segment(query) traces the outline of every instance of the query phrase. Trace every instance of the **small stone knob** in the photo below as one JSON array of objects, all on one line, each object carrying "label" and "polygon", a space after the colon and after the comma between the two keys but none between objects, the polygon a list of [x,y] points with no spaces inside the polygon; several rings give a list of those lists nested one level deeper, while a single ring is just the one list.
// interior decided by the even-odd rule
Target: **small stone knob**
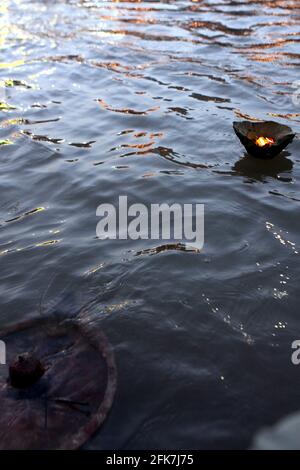
[{"label": "small stone knob", "polygon": [[29,387],[33,385],[42,377],[45,372],[45,369],[39,360],[31,353],[24,353],[14,358],[9,367],[9,377],[11,386],[18,388],[25,388]]}]

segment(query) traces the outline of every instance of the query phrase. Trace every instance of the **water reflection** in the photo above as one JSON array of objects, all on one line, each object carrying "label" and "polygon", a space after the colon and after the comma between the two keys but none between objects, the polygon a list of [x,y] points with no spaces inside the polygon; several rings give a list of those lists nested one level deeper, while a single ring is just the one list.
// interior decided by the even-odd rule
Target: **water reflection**
[{"label": "water reflection", "polygon": [[[300,28],[299,1],[211,0],[120,1],[76,0],[1,0],[0,5],[0,197],[0,250],[1,270],[1,323],[14,323],[36,315],[41,294],[54,274],[61,289],[70,284],[70,298],[58,306],[64,316],[77,316],[81,306],[87,305],[96,329],[106,328],[116,351],[120,377],[119,395],[106,427],[89,445],[95,448],[246,448],[255,430],[298,404],[299,372],[288,368],[286,355],[290,348],[290,339],[298,329],[299,266],[298,262],[300,180],[299,141],[295,140],[287,153],[268,163],[241,154],[241,147],[231,129],[235,119],[269,120],[271,116],[283,124],[292,123],[294,132],[300,132],[299,110],[292,99],[299,76],[299,54]],[[160,242],[95,239],[96,209],[101,202],[114,203],[120,194],[128,194],[132,200],[149,205],[154,202],[205,203],[205,245],[198,257],[177,245]],[[56,300],[56,289],[49,288],[46,305]],[[83,286],[88,294],[86,303],[76,297]],[[96,273],[92,288],[90,275],[86,284],[82,281],[86,272]],[[287,296],[282,294],[285,278],[288,274]],[[283,331],[273,325],[287,324]]]},{"label": "water reflection", "polygon": [[[232,169],[235,173],[241,176],[245,176],[251,180],[257,180],[255,181],[265,182],[267,178],[273,178],[282,180],[284,178],[284,181],[292,181],[292,176],[288,176],[292,173],[293,165],[293,161],[289,159],[290,153],[286,151],[276,157],[272,160],[266,161],[256,159],[247,154],[235,163]],[[288,174],[286,175],[281,175],[283,174]]]}]

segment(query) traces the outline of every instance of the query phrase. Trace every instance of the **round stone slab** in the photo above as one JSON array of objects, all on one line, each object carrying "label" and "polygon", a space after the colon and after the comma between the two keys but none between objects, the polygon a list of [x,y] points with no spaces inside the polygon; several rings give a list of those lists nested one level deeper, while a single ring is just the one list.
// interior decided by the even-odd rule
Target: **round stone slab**
[{"label": "round stone slab", "polygon": [[[39,319],[24,322],[0,332],[1,338],[6,343],[7,365],[0,368],[0,449],[75,449],[81,447],[99,428],[105,419],[112,405],[116,387],[116,369],[113,352],[104,334],[89,324],[72,320],[62,321],[55,318],[38,318]],[[19,355],[26,353],[34,354],[46,370],[42,377],[33,385],[24,389],[15,388],[9,383],[8,374],[9,365]]]}]

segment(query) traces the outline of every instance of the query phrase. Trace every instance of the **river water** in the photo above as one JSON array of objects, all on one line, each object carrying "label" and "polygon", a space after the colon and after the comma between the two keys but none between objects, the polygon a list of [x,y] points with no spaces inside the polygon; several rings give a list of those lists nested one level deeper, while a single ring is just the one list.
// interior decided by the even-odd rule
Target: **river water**
[{"label": "river water", "polygon": [[[101,431],[85,447],[93,449],[189,449],[244,448],[250,445],[254,432],[299,408],[300,368],[291,363],[291,342],[300,338],[299,302],[300,198],[300,144],[297,137],[285,155],[265,163],[246,156],[232,129],[232,121],[243,119],[276,120],[300,132],[300,1],[287,0],[174,0],[156,1],[38,0],[0,0],[0,108],[0,197],[1,326],[57,311],[67,316],[84,315],[95,327],[104,330],[115,350],[119,378],[114,407]],[[99,240],[96,236],[96,207],[103,202],[117,204],[119,195],[127,195],[130,202],[145,203],[205,203],[205,242],[201,253],[155,248],[163,243],[151,240]]]}]

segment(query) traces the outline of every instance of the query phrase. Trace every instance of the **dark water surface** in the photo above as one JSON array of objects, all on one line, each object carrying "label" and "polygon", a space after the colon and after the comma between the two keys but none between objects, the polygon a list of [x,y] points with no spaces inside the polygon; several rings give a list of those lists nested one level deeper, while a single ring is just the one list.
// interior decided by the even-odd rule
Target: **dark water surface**
[{"label": "dark water surface", "polygon": [[[291,0],[131,1],[62,0],[58,1],[1,0],[0,9],[0,140],[13,144],[0,146],[0,197],[1,325],[56,311],[72,316],[81,315],[106,332],[115,350],[119,374],[118,390],[113,410],[101,431],[88,443],[87,448],[186,448],[242,448],[248,446],[256,430],[300,408],[300,368],[291,364],[291,341],[300,338],[299,304],[300,196],[300,144],[297,138],[289,148],[289,154],[264,164],[246,156],[232,129],[232,121],[242,118],[272,119],[291,126],[298,134],[300,124],[300,62],[300,2]],[[148,204],[162,202],[205,203],[205,246],[200,254],[166,250],[153,255],[157,241],[102,241],[96,238],[96,207],[103,202],[117,203],[120,194],[128,195],[130,201]]]}]

